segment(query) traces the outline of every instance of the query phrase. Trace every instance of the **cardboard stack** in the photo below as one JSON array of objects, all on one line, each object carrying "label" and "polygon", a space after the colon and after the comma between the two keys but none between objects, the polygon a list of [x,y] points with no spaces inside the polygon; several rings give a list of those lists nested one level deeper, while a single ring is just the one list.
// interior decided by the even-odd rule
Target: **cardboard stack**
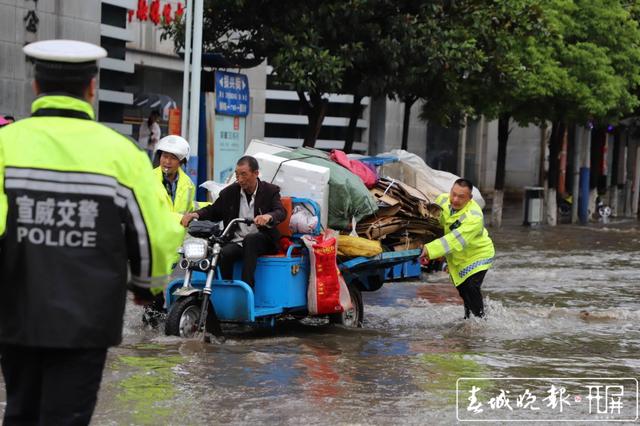
[{"label": "cardboard stack", "polygon": [[428,201],[427,197],[418,190],[402,182],[388,178],[381,178],[371,192],[377,200],[379,209],[378,213],[358,223],[356,230],[361,237],[371,239],[380,240],[384,246],[397,251],[418,248],[430,241],[441,236],[442,232],[439,222],[441,210],[439,206]]}]

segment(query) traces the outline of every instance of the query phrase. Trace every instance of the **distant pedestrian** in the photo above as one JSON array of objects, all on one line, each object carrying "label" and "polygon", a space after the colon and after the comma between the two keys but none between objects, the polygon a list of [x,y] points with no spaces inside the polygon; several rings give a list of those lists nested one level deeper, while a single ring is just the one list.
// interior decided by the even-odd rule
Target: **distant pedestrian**
[{"label": "distant pedestrian", "polygon": [[472,198],[473,183],[466,179],[458,179],[454,183],[449,194],[442,194],[436,198],[436,202],[442,209],[440,223],[443,228],[444,236],[425,245],[420,259],[435,259],[445,256],[450,276],[464,302],[465,312],[465,319],[470,317],[470,312],[479,317],[484,317],[484,307],[481,290],[481,286],[487,270],[491,267],[495,252],[493,244],[484,225],[483,213],[481,208]]},{"label": "distant pedestrian", "polygon": [[137,301],[152,302],[151,291],[164,285],[163,277],[170,273],[175,251],[182,241],[183,229],[162,205],[148,158],[132,141],[96,121],[92,104],[96,96],[97,59],[107,57],[104,48],[88,43],[69,40],[48,40],[27,44],[22,50],[35,61],[35,80],[33,86],[37,96],[32,105],[32,116],[0,129],[0,361],[6,391],[3,425],[89,425],[96,402],[108,348],[120,344],[128,283]]},{"label": "distant pedestrian", "polygon": [[155,110],[150,113],[148,120],[144,120],[140,125],[138,143],[141,148],[147,151],[148,154],[152,161],[157,142],[161,139],[161,129],[159,123],[160,119],[160,115],[159,111]]}]

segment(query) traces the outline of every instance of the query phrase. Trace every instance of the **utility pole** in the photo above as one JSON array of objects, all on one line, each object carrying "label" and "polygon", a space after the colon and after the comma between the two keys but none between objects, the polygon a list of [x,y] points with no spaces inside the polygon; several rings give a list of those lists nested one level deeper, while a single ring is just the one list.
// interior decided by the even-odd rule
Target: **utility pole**
[{"label": "utility pole", "polygon": [[574,143],[573,158],[573,168],[572,172],[573,176],[572,194],[571,215],[571,223],[578,223],[578,211],[580,171],[580,156],[582,145],[583,131],[583,127],[575,125]]},{"label": "utility pole", "polygon": [[467,116],[465,115],[463,123],[463,127],[459,130],[458,145],[458,156],[459,154],[458,163],[458,173],[460,177],[465,177],[465,167],[466,147],[467,125]]},{"label": "utility pole", "polygon": [[193,39],[191,75],[191,84],[189,110],[189,127],[188,132],[191,149],[191,157],[195,159],[196,169],[197,169],[198,142],[199,128],[200,102],[201,59],[202,57],[202,42],[203,20],[203,0],[194,0],[193,17]]},{"label": "utility pole", "polygon": [[581,225],[587,225],[589,218],[590,194],[590,177],[591,155],[591,150],[592,126],[590,122],[584,129],[584,143],[582,155],[582,166],[580,170],[580,175],[581,179],[580,186],[579,214]]},{"label": "utility pole", "polygon": [[192,26],[192,18],[193,0],[185,0],[186,5],[185,24],[184,64],[183,81],[182,109],[181,118],[181,135],[187,138],[189,110],[189,92],[191,52]]},{"label": "utility pole", "polygon": [[186,0],[185,35],[183,89],[181,126],[181,134],[188,140],[190,147],[190,154],[187,166],[187,173],[196,185],[198,184],[198,153],[199,131],[200,99],[200,84],[202,48],[203,14],[203,0]]}]

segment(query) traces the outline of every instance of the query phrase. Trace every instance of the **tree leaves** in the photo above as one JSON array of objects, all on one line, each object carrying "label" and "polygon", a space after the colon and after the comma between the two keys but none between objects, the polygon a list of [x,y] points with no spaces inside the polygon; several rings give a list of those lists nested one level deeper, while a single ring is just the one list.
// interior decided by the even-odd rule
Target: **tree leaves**
[{"label": "tree leaves", "polygon": [[[606,121],[628,114],[639,105],[637,89],[640,84],[640,34],[637,20],[640,15],[640,8],[635,1],[611,0],[460,0],[453,1],[385,0],[312,0],[304,2],[289,0],[206,0],[205,5],[204,50],[221,53],[230,61],[240,63],[248,58],[259,60],[267,58],[274,71],[276,81],[295,90],[319,94],[337,92],[371,96],[387,96],[401,100],[424,99],[422,117],[447,125],[456,125],[458,118],[468,114],[494,118],[509,112],[521,124],[558,119],[580,121],[591,119]],[[163,38],[172,38],[178,50],[183,46],[184,26],[182,20],[164,26]]]}]

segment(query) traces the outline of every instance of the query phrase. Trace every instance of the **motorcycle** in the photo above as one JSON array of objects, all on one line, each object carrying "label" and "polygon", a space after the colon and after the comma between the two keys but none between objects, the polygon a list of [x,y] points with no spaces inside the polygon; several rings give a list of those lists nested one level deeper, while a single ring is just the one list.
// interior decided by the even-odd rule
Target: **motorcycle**
[{"label": "motorcycle", "polygon": [[[201,221],[194,220],[189,224],[188,231],[190,237],[185,240],[179,252],[183,256],[178,265],[185,271],[185,275],[182,287],[176,290],[172,295],[181,299],[169,309],[165,327],[166,335],[193,336],[201,333],[205,341],[207,331],[220,339],[224,339],[224,337],[214,305],[210,300],[213,282],[222,247],[230,238],[235,227],[241,223],[249,225],[253,223],[253,219],[237,218],[231,221],[223,231],[221,222]],[[206,274],[206,280],[203,288],[191,286],[193,271],[199,271]]]}]

